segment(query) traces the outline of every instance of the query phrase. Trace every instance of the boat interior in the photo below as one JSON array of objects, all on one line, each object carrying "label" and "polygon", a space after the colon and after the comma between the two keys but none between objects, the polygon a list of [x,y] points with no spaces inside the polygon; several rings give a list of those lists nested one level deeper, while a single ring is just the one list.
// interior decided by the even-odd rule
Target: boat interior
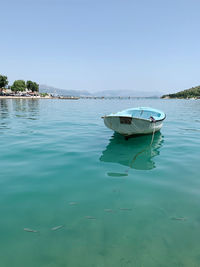
[{"label": "boat interior", "polygon": [[156,110],[143,108],[135,109],[136,108],[132,109],[128,109],[111,115],[118,116],[129,117],[133,117],[143,119],[149,120],[152,116],[155,120],[161,120],[165,118],[165,114]]}]

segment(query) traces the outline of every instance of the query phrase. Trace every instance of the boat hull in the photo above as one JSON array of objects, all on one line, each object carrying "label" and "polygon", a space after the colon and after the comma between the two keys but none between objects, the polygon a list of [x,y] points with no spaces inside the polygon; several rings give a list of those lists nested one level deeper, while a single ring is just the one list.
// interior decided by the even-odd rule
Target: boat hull
[{"label": "boat hull", "polygon": [[159,131],[161,128],[163,124],[163,120],[153,122],[149,120],[144,120],[144,119],[124,117],[112,116],[105,116],[104,119],[104,124],[109,128],[112,130],[125,136],[139,135],[148,134]]}]

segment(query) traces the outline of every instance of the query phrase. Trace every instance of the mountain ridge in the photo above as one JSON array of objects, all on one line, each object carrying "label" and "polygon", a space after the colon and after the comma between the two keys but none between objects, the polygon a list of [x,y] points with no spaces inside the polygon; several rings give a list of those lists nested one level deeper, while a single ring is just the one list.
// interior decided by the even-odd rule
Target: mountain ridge
[{"label": "mountain ridge", "polygon": [[157,91],[141,91],[125,90],[127,89],[121,90],[103,90],[92,93],[87,90],[74,90],[60,89],[52,86],[44,85],[41,84],[39,87],[39,91],[42,93],[50,93],[58,95],[69,96],[76,96],[80,97],[82,96],[104,97],[130,97],[160,97],[161,95],[161,93]]}]

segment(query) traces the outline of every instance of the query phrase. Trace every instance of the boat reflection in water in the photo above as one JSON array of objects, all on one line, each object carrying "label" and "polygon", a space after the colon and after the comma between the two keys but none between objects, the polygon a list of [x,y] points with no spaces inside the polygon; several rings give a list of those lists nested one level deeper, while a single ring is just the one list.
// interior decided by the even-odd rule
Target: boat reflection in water
[{"label": "boat reflection in water", "polygon": [[[152,135],[148,135],[140,136],[132,138],[127,141],[120,135],[116,133],[112,136],[108,145],[102,153],[101,158],[100,156],[100,161],[114,163],[118,163],[125,166],[139,170],[150,170],[156,167],[155,162],[153,160],[154,157],[159,155],[161,146],[163,145],[164,139],[163,135],[159,132],[155,133],[153,141],[151,146]],[[128,170],[124,173],[108,173],[109,176],[128,176]]]}]

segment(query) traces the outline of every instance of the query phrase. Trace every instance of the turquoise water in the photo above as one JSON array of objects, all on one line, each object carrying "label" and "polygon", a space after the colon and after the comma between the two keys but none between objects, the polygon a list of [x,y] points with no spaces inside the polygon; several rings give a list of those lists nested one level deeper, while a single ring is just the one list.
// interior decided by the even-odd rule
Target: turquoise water
[{"label": "turquoise water", "polygon": [[[0,103],[0,257],[0,266],[28,266],[111,267],[139,266],[143,267],[186,266],[200,266],[199,242],[200,238],[200,173],[199,169],[200,159],[200,101],[190,100],[80,100],[8,100],[2,99]],[[151,136],[136,137],[127,141],[104,126],[101,115],[137,106],[149,106],[163,110],[168,115],[161,132],[156,134],[151,148]],[[38,233],[24,231],[24,227],[39,231]],[[63,226],[56,230],[51,228]]]}]

